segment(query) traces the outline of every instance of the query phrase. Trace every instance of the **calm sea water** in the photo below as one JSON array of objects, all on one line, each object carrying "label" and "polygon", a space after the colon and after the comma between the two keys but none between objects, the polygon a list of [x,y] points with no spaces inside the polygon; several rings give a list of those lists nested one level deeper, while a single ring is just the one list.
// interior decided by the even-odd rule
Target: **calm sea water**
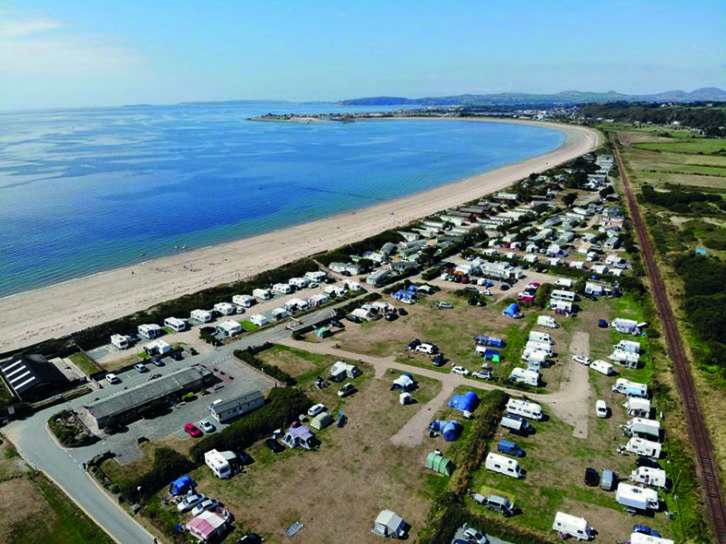
[{"label": "calm sea water", "polygon": [[192,249],[245,237],[347,211],[421,191],[556,149],[565,141],[562,133],[544,128],[477,122],[402,121],[313,124],[247,122],[248,117],[267,112],[342,111],[341,107],[330,105],[255,104],[187,105],[34,112],[0,113],[0,296],[170,254],[182,246]]}]

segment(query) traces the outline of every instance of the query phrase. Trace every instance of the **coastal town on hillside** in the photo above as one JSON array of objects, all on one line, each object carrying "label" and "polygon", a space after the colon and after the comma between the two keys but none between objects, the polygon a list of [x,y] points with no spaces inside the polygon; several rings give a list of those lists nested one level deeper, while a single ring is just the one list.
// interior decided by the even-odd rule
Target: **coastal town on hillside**
[{"label": "coastal town on hillside", "polygon": [[[232,286],[222,286],[21,351],[0,363],[7,394],[19,400],[7,416],[34,410],[36,416],[17,422],[10,435],[31,459],[51,460],[68,452],[67,467],[88,473],[78,492],[111,497],[164,539],[257,542],[257,533],[274,543],[299,534],[322,543],[334,525],[347,541],[364,541],[366,533],[435,543],[455,519],[456,542],[543,542],[555,536],[589,540],[669,543],[677,529],[679,451],[670,444],[669,396],[652,383],[659,350],[653,306],[644,300],[643,263],[618,184],[620,174],[612,152],[605,147],[541,174],[534,174],[510,187],[362,241],[307,258]],[[429,511],[429,498],[448,496],[443,518]],[[45,440],[32,430],[47,422],[54,438]]]}]

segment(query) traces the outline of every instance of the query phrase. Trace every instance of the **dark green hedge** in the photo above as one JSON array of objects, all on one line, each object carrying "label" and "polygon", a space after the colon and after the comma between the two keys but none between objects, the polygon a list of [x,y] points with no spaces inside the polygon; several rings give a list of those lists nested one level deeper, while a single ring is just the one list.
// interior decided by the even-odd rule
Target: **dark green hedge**
[{"label": "dark green hedge", "polygon": [[195,466],[187,457],[168,447],[158,447],[154,453],[154,459],[151,469],[147,472],[128,482],[116,482],[120,487],[125,498],[132,503],[137,502],[140,498],[145,499],[150,497],[167,486],[175,479],[193,470]]}]

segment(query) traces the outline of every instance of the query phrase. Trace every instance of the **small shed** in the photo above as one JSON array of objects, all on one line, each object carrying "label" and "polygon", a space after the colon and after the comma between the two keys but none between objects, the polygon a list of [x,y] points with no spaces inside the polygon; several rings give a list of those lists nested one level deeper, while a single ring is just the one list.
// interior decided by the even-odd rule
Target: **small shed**
[{"label": "small shed", "polygon": [[452,461],[437,452],[428,452],[425,463],[425,468],[435,471],[446,476],[452,476],[455,466]]}]

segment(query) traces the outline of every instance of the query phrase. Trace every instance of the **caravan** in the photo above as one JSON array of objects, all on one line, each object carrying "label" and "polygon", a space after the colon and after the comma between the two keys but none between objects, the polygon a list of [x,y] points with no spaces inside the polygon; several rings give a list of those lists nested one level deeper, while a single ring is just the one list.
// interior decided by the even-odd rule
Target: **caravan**
[{"label": "caravan", "polygon": [[605,375],[608,376],[615,374],[613,369],[613,365],[605,361],[600,360],[596,360],[591,363],[589,367],[590,369]]},{"label": "caravan", "polygon": [[625,507],[629,511],[640,511],[642,512],[650,510],[657,512],[660,505],[657,492],[654,490],[635,486],[624,483],[620,483],[617,488],[615,497],[617,502]]},{"label": "caravan", "polygon": [[642,417],[649,418],[651,411],[651,403],[649,399],[634,397],[630,397],[624,405],[628,416],[635,417]]},{"label": "caravan", "polygon": [[637,437],[631,437],[625,447],[626,451],[645,457],[649,457],[657,459],[661,457],[661,451],[662,447],[660,443],[651,441]]},{"label": "caravan", "polygon": [[646,385],[635,382],[633,382],[623,378],[618,378],[612,388],[613,391],[619,393],[624,394],[628,396],[646,398],[648,397],[648,389]]},{"label": "caravan", "polygon": [[540,315],[537,319],[537,325],[540,326],[550,328],[558,328],[559,326],[555,319],[550,316]]},{"label": "caravan", "polygon": [[485,462],[485,468],[488,470],[512,477],[519,478],[523,477],[523,473],[518,461],[509,458],[505,456],[494,453],[489,453]]},{"label": "caravan", "polygon": [[538,371],[534,371],[517,367],[513,369],[509,376],[509,380],[513,382],[534,387],[538,387],[540,375]]},{"label": "caravan", "polygon": [[554,344],[552,337],[548,333],[537,331],[530,331],[528,339],[529,341],[550,344]]},{"label": "caravan", "polygon": [[573,291],[559,290],[553,290],[551,294],[551,298],[557,301],[574,302],[576,299],[576,295]]},{"label": "caravan", "polygon": [[667,482],[666,472],[664,470],[648,467],[638,467],[637,469],[631,472],[631,481],[655,487],[666,488]]},{"label": "caravan", "polygon": [[617,349],[608,356],[612,361],[627,368],[636,369],[638,368],[640,355],[637,353],[624,351]]},{"label": "caravan", "polygon": [[524,417],[515,414],[505,413],[503,416],[501,424],[503,428],[508,429],[511,433],[526,436],[534,432],[534,428],[530,424]]},{"label": "caravan", "polygon": [[659,441],[661,437],[661,429],[660,422],[656,420],[652,420],[638,417],[635,417],[626,424],[627,427],[633,435],[646,435],[646,437],[651,437]]},{"label": "caravan", "polygon": [[226,451],[220,452],[214,449],[204,453],[204,459],[206,464],[218,478],[226,479],[233,475],[232,463],[237,459],[237,455],[231,451]]},{"label": "caravan", "polygon": [[517,399],[510,398],[507,403],[506,408],[510,413],[532,419],[537,420],[541,420],[543,417],[542,409],[540,405],[536,403]]},{"label": "caravan", "polygon": [[536,351],[534,350],[542,351],[546,352],[550,357],[553,356],[553,352],[551,348],[551,344],[544,342],[529,340],[525,346],[525,350]]}]

